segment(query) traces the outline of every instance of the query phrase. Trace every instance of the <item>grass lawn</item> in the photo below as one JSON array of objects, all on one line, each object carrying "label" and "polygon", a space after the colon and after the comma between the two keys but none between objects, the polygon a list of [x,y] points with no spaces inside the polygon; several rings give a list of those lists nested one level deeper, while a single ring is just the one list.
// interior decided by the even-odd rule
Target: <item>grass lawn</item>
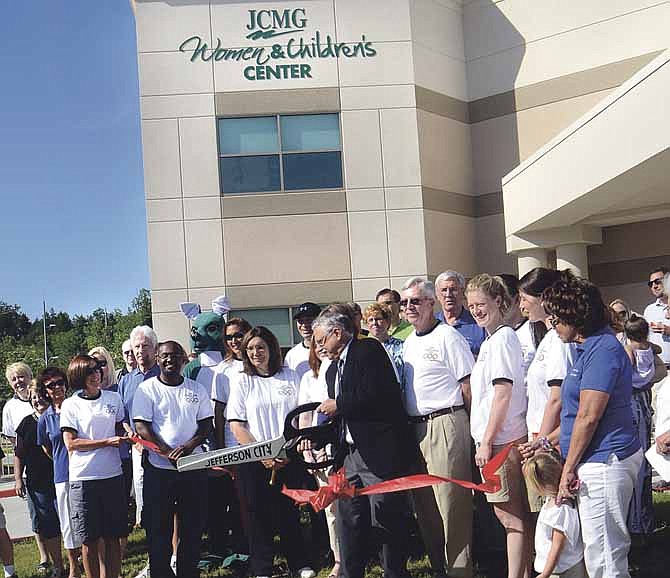
[{"label": "grass lawn", "polygon": [[[654,493],[658,528],[647,546],[633,549],[630,558],[633,576],[641,578],[667,578],[670,566],[670,493]],[[130,535],[126,556],[123,562],[122,574],[124,578],[133,578],[145,566],[147,558],[143,531],[136,530]],[[15,543],[14,550],[17,573],[20,578],[39,578],[34,568],[39,560],[34,539],[31,538]],[[410,572],[414,578],[427,578],[430,574],[430,567],[426,557],[422,556],[410,560]],[[224,576],[237,577],[237,573],[228,569],[218,568],[202,573],[202,577],[210,578]],[[367,573],[368,578],[382,578],[382,569],[377,565],[371,565]],[[324,558],[318,569],[320,578],[327,578],[330,567]],[[498,578],[504,570],[498,563],[499,571],[494,574],[477,574],[476,578]]]}]

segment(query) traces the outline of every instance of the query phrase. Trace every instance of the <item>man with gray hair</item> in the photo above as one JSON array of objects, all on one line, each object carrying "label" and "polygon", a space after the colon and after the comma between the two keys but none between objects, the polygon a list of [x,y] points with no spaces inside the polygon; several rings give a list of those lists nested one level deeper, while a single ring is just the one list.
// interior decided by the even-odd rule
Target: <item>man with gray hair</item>
[{"label": "man with gray hair", "polygon": [[[130,341],[137,364],[136,368],[121,378],[118,387],[118,392],[121,396],[126,411],[127,423],[133,415],[133,403],[134,397],[140,385],[145,381],[160,374],[160,370],[157,364],[156,358],[158,339],[154,330],[148,326],[137,326],[130,332]],[[130,481],[134,488],[137,508],[136,517],[137,522],[141,522],[141,514],[143,506],[142,494],[143,490],[142,446],[136,445],[134,450],[127,444],[123,444],[120,449],[124,474],[126,482]],[[127,485],[127,492],[130,493],[130,485]]]},{"label": "man with gray hair", "polygon": [[124,362],[124,366],[117,370],[115,376],[115,382],[117,386],[123,376],[126,375],[132,371],[137,367],[137,362],[135,358],[130,339],[128,339],[123,342],[121,349]]},{"label": "man with gray hair", "polygon": [[[405,406],[413,433],[421,452],[426,473],[465,480],[471,479],[471,451],[470,428],[467,410],[470,405],[470,375],[475,362],[467,341],[456,329],[434,318],[435,290],[432,282],[414,276],[404,284],[401,293],[406,318],[415,329],[405,340],[403,352],[405,388]],[[442,484],[429,488],[422,488],[413,492],[414,502],[420,529],[436,576],[467,578],[472,576],[471,546],[472,526],[472,491],[453,484]]]},{"label": "man with gray hair", "polygon": [[465,301],[465,296],[464,292],[466,283],[462,274],[452,270],[448,270],[439,274],[435,281],[436,295],[442,309],[434,316],[439,320],[455,328],[467,341],[473,356],[477,356],[481,346],[486,337],[486,333],[484,329],[478,326],[472,316],[464,305]]},{"label": "man with gray hair", "polygon": [[[355,325],[350,316],[334,308],[327,307],[313,322],[313,341],[318,350],[324,351],[332,361],[326,373],[328,397],[316,410],[320,413],[341,418],[340,442],[337,452],[337,467],[344,465],[349,482],[358,487],[364,487],[411,473],[411,468],[417,458],[417,447],[411,441],[395,372],[389,357],[381,344],[375,339],[355,339]],[[368,536],[376,538],[381,544],[381,556],[385,578],[407,578],[409,509],[406,495],[402,492],[360,497],[338,501],[336,523],[340,545],[341,577],[346,578],[364,578],[368,552]]]}]

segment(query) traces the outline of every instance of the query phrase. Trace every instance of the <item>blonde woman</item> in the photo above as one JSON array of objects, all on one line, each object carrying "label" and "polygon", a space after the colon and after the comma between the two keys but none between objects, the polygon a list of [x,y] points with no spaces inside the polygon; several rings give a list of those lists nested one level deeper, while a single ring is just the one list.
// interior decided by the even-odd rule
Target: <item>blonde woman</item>
[{"label": "blonde woman", "polygon": [[486,330],[487,336],[482,345],[471,375],[472,407],[478,409],[471,414],[471,434],[476,444],[475,463],[481,468],[511,442],[515,446],[502,468],[498,471],[503,485],[498,492],[486,495],[488,501],[493,504],[494,512],[504,528],[507,536],[508,578],[521,578],[527,574],[530,555],[529,532],[526,491],[521,472],[521,457],[516,445],[527,441],[526,410],[527,406],[526,391],[524,384],[523,355],[520,342],[515,331],[504,323],[505,316],[510,306],[510,297],[501,279],[487,274],[482,274],[471,279],[466,288],[466,295],[470,312],[478,325]]},{"label": "blonde woman", "polygon": [[117,391],[117,385],[115,382],[116,371],[113,359],[109,351],[104,346],[98,346],[91,349],[88,353],[88,355],[94,357],[99,363],[102,368],[102,378],[101,389],[105,390],[110,389],[113,391]]}]

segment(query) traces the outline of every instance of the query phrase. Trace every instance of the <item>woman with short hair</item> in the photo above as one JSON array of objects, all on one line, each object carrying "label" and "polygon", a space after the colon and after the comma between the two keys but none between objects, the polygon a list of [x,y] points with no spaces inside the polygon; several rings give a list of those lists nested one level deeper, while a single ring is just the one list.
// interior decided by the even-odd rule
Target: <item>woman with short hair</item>
[{"label": "woman with short hair", "polygon": [[61,429],[64,443],[69,453],[69,496],[74,533],[82,543],[82,557],[87,578],[117,578],[120,573],[120,544],[119,539],[127,535],[127,506],[125,499],[124,483],[118,446],[125,437],[122,423],[125,413],[123,403],[118,393],[101,389],[103,369],[95,358],[87,355],[77,355],[70,362],[67,372],[67,379],[75,393],[63,402],[61,410]]},{"label": "woman with short hair", "polygon": [[388,332],[391,325],[391,319],[392,313],[389,307],[376,303],[371,303],[365,310],[363,318],[371,336],[381,342],[387,352],[393,363],[397,379],[403,391],[404,371],[403,350],[404,342],[394,337],[390,336]]},{"label": "woman with short hair", "polygon": [[[37,442],[37,422],[51,404],[45,393],[34,380],[28,389],[30,402],[34,412],[25,417],[16,428],[16,445],[14,459],[15,493],[20,497],[27,499],[33,531],[41,540],[54,566],[52,577],[61,578],[64,572],[60,541],[60,526],[55,506],[56,496],[53,478],[53,467],[51,461]],[[48,571],[48,561],[40,563],[38,570]],[[25,484],[23,477],[25,472]]]},{"label": "woman with short hair", "polygon": [[[301,532],[298,508],[291,499],[281,493],[282,486],[297,487],[302,479],[302,471],[298,463],[279,458],[239,465],[239,477],[242,494],[247,506],[250,553],[249,571],[252,576],[267,578],[273,574],[275,524],[278,519],[281,546],[291,570],[297,573],[299,578],[314,578],[315,573],[307,564],[307,555]],[[247,332],[241,344],[243,371],[236,385],[231,391],[226,413],[232,432],[241,445],[271,440],[283,434],[285,418],[298,404],[299,382],[296,372],[282,365],[281,351],[277,339],[267,328],[260,326]]]},{"label": "woman with short hair", "polygon": [[482,273],[470,280],[466,288],[466,295],[470,312],[478,325],[486,330],[487,336],[482,345],[470,378],[472,399],[471,432],[476,445],[475,463],[481,468],[509,444],[514,445],[507,459],[498,472],[501,482],[501,489],[495,493],[487,493],[486,498],[492,504],[496,516],[503,526],[507,536],[508,578],[522,578],[529,570],[531,534],[529,530],[526,492],[521,471],[521,457],[516,446],[527,441],[526,412],[526,395],[521,344],[513,328],[506,325],[504,319],[512,301],[501,278]]},{"label": "woman with short hair", "polygon": [[40,416],[37,426],[37,442],[41,445],[43,450],[53,460],[53,478],[56,496],[56,504],[63,543],[68,558],[69,568],[69,578],[74,578],[79,575],[79,567],[77,560],[81,542],[74,536],[70,513],[69,496],[69,458],[67,449],[64,444],[60,423],[60,415],[62,407],[68,388],[67,377],[64,371],[58,367],[47,367],[37,376],[37,383],[51,401],[51,406]]},{"label": "woman with short hair", "polygon": [[597,286],[564,271],[561,279],[543,293],[543,300],[551,318],[551,323],[562,341],[577,343],[575,360],[561,386],[562,406],[560,424],[560,445],[565,461],[557,500],[577,497],[585,549],[585,563],[590,578],[629,576],[627,556],[630,548],[630,536],[625,523],[634,486],[643,458],[634,426],[631,408],[632,398],[632,366],[623,347],[609,327],[610,315]]}]

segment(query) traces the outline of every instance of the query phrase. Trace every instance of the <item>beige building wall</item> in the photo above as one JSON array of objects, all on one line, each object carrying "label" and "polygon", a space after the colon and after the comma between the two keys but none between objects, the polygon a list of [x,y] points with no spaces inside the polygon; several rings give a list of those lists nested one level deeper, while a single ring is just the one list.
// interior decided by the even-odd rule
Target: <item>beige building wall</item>
[{"label": "beige building wall", "polygon": [[[313,60],[313,78],[248,83],[241,74],[244,63],[191,61],[176,48],[195,33],[210,45],[221,37],[227,46],[245,46],[244,18],[257,3],[225,0],[136,0],[136,10],[150,266],[155,323],[160,335],[187,340],[188,324],[177,308],[182,300],[198,301],[206,309],[213,298],[225,291],[238,308],[287,307],[308,299],[322,302],[352,298],[364,305],[384,286],[398,287],[411,275],[433,276],[448,267],[465,273],[516,271],[517,258],[506,251],[501,179],[667,48],[670,3],[657,0],[602,0],[563,2],[552,0],[330,0],[284,1],[270,8],[303,7],[308,11],[309,26],[342,41],[357,42],[363,34],[378,50],[375,58]],[[220,195],[216,133],[216,116],[288,113],[292,112],[336,112],[340,113],[344,184],[342,190],[226,196]],[[600,264],[597,245],[588,250],[594,280],[616,260],[610,254]],[[606,287],[641,293],[626,275],[601,279]],[[638,243],[627,243],[631,261],[648,258]],[[605,248],[612,234],[605,230]]]}]

